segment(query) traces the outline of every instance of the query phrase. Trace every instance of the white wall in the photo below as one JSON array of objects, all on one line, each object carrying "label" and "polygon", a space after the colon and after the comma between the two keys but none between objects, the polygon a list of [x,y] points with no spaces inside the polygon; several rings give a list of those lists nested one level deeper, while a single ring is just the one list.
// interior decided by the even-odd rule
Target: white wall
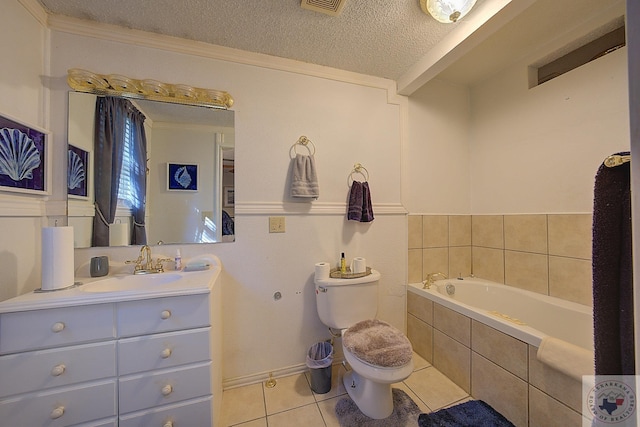
[{"label": "white wall", "polygon": [[[317,317],[312,277],[314,262],[336,261],[343,250],[348,257],[363,256],[382,273],[379,316],[404,330],[406,266],[406,215],[400,203],[401,137],[401,99],[387,92],[390,82],[346,74],[346,79],[324,78],[317,67],[311,74],[277,70],[207,58],[207,54],[191,55],[144,47],[144,43],[126,44],[66,33],[53,29],[51,37],[52,129],[64,138],[66,131],[67,88],[65,81],[67,69],[77,67],[107,74],[114,73],[175,83],[226,90],[235,98],[235,136],[236,242],[214,245],[181,245],[182,255],[186,259],[200,253],[213,252],[221,258],[223,265],[225,379],[228,384],[264,378],[269,371],[280,373],[302,368],[308,346],[330,336]],[[315,143],[320,192],[320,200],[302,203],[291,201],[287,194],[290,147],[303,134]],[[357,161],[368,169],[376,219],[370,225],[345,221],[348,175]],[[96,254],[107,254],[113,259],[134,259],[137,255],[136,248],[97,248],[76,251],[76,266]],[[269,215],[286,215],[286,234],[268,234]],[[154,247],[154,254],[174,255],[176,247]],[[283,297],[278,302],[272,297],[277,290]]]},{"label": "white wall", "polygon": [[607,155],[630,149],[628,104],[627,49],[623,48],[571,71],[532,89],[528,89],[527,62],[520,62],[471,89],[472,117],[470,146],[471,170],[471,205],[473,214],[548,213],[590,213],[593,206],[593,181],[598,168]]},{"label": "white wall", "polygon": [[[3,59],[3,65],[0,70],[0,114],[7,115],[24,123],[43,128],[47,128],[46,105],[47,94],[45,74],[46,75],[45,47],[47,33],[43,26],[22,6],[16,1],[2,1],[3,22],[0,26],[0,55]],[[22,195],[0,191],[0,272],[0,301],[39,287],[41,283],[40,264],[40,228],[46,224],[46,208],[45,201],[48,197]],[[60,189],[55,193],[58,198],[64,189]]]}]

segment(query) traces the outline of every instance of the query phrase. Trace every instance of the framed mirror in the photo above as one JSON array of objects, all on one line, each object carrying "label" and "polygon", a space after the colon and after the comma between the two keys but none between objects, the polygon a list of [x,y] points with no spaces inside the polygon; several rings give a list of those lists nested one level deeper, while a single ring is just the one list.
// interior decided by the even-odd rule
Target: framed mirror
[{"label": "framed mirror", "polygon": [[[101,125],[96,120],[98,99],[117,98],[88,93],[70,92],[68,122],[68,224],[74,227],[74,245],[78,248],[94,246],[119,246],[145,243],[135,236],[143,228],[147,245],[230,242],[235,240],[234,205],[234,141],[234,111],[142,99],[127,99],[122,101],[141,114],[146,145],[146,182],[144,186],[144,216],[136,217],[135,203],[128,200],[135,187],[121,171],[114,185],[105,184],[104,173],[113,169],[115,164],[124,165],[131,154],[125,148],[116,155],[121,161],[105,160],[105,150],[96,131]],[[112,216],[104,213],[108,211],[97,202],[108,193],[118,201]],[[102,221],[108,236],[97,243],[95,229],[94,221]],[[140,160],[140,170],[145,161]]]}]

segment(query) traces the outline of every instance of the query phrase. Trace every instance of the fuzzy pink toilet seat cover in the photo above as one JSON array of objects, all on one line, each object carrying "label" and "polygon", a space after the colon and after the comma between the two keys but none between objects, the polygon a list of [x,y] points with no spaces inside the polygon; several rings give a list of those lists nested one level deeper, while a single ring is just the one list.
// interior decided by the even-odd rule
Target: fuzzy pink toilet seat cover
[{"label": "fuzzy pink toilet seat cover", "polygon": [[385,322],[376,319],[360,321],[343,332],[343,346],[347,349],[359,359],[370,364],[383,367],[397,367],[405,365],[411,361],[412,357],[412,346],[408,339],[402,332]]}]

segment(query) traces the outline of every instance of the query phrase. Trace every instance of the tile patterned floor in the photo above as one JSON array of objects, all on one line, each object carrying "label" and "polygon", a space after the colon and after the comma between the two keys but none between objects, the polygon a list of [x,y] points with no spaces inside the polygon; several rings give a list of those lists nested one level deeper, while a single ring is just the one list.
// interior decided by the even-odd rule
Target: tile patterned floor
[{"label": "tile patterned floor", "polygon": [[[312,427],[339,427],[334,408],[339,399],[347,394],[341,381],[346,369],[341,365],[334,365],[332,373],[332,390],[325,394],[317,394],[311,391],[309,373],[299,374],[277,379],[277,385],[273,388],[267,388],[261,383],[225,390],[223,396],[222,423],[223,427],[295,427],[299,426]],[[401,389],[411,397],[423,412],[430,412],[470,399],[469,395],[421,357],[414,353],[414,372],[408,379],[401,383],[394,384],[393,387]]]}]

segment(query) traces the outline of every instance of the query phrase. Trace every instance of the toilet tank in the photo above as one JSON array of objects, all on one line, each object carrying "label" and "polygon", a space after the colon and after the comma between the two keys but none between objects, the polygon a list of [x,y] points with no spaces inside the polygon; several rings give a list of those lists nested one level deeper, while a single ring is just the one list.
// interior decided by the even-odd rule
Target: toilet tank
[{"label": "toilet tank", "polygon": [[318,314],[323,324],[335,329],[342,329],[347,328],[361,320],[372,319],[376,316],[378,305],[378,285],[381,274],[375,270],[371,270],[371,274],[363,277],[351,279],[336,279],[332,278],[322,279],[315,279],[316,302]]}]

